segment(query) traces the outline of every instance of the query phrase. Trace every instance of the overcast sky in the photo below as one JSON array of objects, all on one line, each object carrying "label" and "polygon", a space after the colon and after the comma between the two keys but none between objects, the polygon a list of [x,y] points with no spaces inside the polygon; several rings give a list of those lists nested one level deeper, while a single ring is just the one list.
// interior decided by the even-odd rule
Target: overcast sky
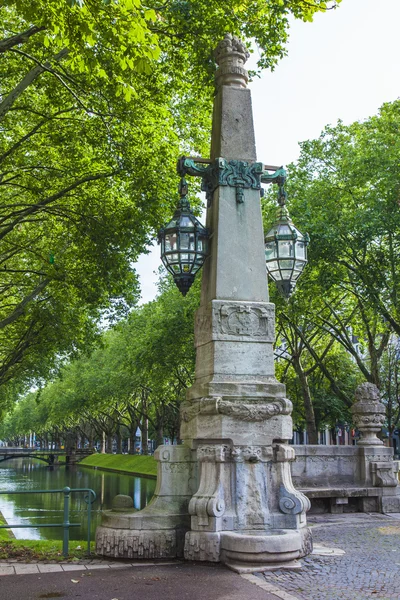
[{"label": "overcast sky", "polygon": [[[326,14],[318,14],[312,23],[292,22],[287,57],[280,62],[273,73],[265,71],[260,78],[250,84],[252,93],[258,160],[267,164],[284,165],[296,160],[299,154],[298,142],[318,137],[325,125],[336,123],[339,118],[346,123],[364,119],[375,113],[384,102],[392,101],[400,96],[400,0],[343,0],[339,8]],[[159,247],[155,244],[155,250],[140,259],[136,266],[141,282],[143,303],[152,300],[156,294],[156,270],[160,264]]]}]

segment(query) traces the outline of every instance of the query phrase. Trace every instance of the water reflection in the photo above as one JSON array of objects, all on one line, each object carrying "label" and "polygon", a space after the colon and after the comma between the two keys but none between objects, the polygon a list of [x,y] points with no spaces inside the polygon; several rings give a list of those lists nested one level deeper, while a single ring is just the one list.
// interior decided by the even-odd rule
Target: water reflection
[{"label": "water reflection", "polygon": [[[1,463],[0,474],[0,491],[61,489],[67,486],[73,488],[91,488],[96,492],[97,498],[92,509],[92,534],[101,520],[100,511],[111,508],[112,499],[119,493],[132,496],[135,509],[140,509],[147,505],[154,493],[156,480],[99,471],[77,466],[73,467],[48,467],[44,462],[28,458],[20,458]],[[62,528],[51,527],[41,528],[39,523],[63,523],[63,494],[39,494],[0,495],[0,509],[7,522],[18,524],[36,524],[36,528],[18,528],[13,530],[15,537],[21,539],[62,539],[63,532]],[[84,540],[87,536],[87,506],[84,499],[85,493],[71,494],[70,523],[81,523],[81,527],[70,528],[70,540]]]}]

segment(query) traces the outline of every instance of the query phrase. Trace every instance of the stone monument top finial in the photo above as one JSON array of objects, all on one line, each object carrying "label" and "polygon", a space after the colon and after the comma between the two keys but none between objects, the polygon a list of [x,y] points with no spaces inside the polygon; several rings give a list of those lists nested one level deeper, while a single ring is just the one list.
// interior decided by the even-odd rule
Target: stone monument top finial
[{"label": "stone monument top finial", "polygon": [[243,66],[250,55],[244,43],[237,37],[227,33],[222,41],[220,41],[215,51],[215,55],[216,61],[219,66],[216,73],[216,81],[217,87],[224,85],[247,88],[248,72]]},{"label": "stone monument top finial", "polygon": [[380,395],[377,386],[371,383],[363,383],[356,388],[355,395],[355,402],[351,408],[354,423],[360,431],[362,435],[361,440],[356,444],[359,446],[378,446],[383,445],[383,441],[379,440],[376,434],[380,432],[385,422],[385,407],[380,401]]}]

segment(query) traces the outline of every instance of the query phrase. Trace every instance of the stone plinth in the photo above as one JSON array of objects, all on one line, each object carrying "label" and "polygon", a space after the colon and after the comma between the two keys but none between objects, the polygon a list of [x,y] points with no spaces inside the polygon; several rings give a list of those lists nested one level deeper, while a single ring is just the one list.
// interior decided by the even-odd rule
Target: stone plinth
[{"label": "stone plinth", "polygon": [[158,462],[157,484],[154,496],[148,506],[140,511],[126,509],[121,511],[121,500],[116,502],[113,510],[104,511],[101,526],[96,529],[96,552],[101,555],[119,558],[174,558],[183,556],[184,537],[191,524],[188,509],[189,502],[197,488],[197,463],[195,454],[185,446],[160,446],[155,453],[155,457]]}]

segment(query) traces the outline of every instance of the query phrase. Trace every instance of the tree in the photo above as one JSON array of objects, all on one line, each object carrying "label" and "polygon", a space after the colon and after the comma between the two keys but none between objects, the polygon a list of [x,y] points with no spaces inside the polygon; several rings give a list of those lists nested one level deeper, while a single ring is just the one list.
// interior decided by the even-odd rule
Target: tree
[{"label": "tree", "polygon": [[[288,191],[290,213],[297,226],[310,234],[309,264],[298,284],[296,293],[286,306],[279,300],[277,304],[277,319],[289,348],[288,355],[301,380],[308,424],[315,422],[316,396],[310,401],[310,385],[304,375],[320,372],[329,383],[332,392],[348,407],[353,402],[353,388],[340,371],[332,371],[329,362],[330,348],[336,351],[339,343],[360,373],[356,378],[347,369],[347,377],[354,383],[361,378],[377,385],[387,398],[388,418],[392,428],[397,421],[395,369],[388,359],[392,349],[393,332],[399,336],[399,243],[400,221],[399,204],[398,131],[400,123],[400,101],[381,107],[379,114],[362,122],[346,126],[339,122],[336,127],[327,126],[319,139],[302,143],[298,164],[289,166]],[[266,198],[266,219],[271,220],[271,203],[269,194]],[[326,339],[325,346],[318,347],[317,339]],[[302,352],[307,369],[300,365]]]},{"label": "tree", "polygon": [[[134,452],[137,427],[142,430],[142,447],[145,454],[148,450],[148,436],[156,440],[157,445],[162,444],[165,435],[173,440],[179,438],[179,408],[185,392],[192,380],[194,372],[194,335],[193,330],[194,312],[199,303],[200,279],[195,283],[187,297],[182,298],[171,279],[164,279],[160,284],[160,293],[156,300],[132,311],[129,317],[102,335],[100,345],[88,356],[81,356],[63,367],[57,377],[36,394],[30,393],[18,403],[14,411],[9,414],[3,432],[4,439],[8,439],[27,434],[33,429],[45,444],[50,440],[59,446],[67,437],[76,441],[87,439],[91,447],[96,439],[101,441],[103,451],[112,452],[114,437],[117,441],[117,451],[121,451],[123,430],[127,432],[131,441],[130,448]],[[29,419],[20,416],[30,414]]]},{"label": "tree", "polygon": [[175,203],[173,164],[182,152],[206,153],[212,95],[213,47],[227,30],[254,39],[261,49],[260,67],[273,66],[285,51],[289,15],[309,21],[315,12],[329,10],[328,3],[298,0],[263,2],[229,0],[222,9],[220,3],[201,0],[143,4],[138,0],[21,0],[8,0],[1,10],[3,36],[0,42],[2,57],[0,117],[3,135],[0,144],[0,272],[0,380],[2,402],[9,395],[11,382],[31,383],[32,378],[45,378],[60,357],[87,345],[94,337],[96,320],[105,313],[118,318],[136,300],[137,282],[131,265]]},{"label": "tree", "polygon": [[351,294],[359,304],[358,310],[360,314],[371,309],[399,336],[400,332],[399,293],[400,289],[399,252],[400,220],[399,202],[400,174],[398,159],[399,152],[400,100],[383,105],[378,114],[364,121],[347,126],[340,122],[335,127],[327,126],[319,139],[302,143],[299,164],[290,168],[290,178],[289,193],[293,198],[291,209],[298,225],[307,228],[312,240],[310,247],[310,260],[318,269],[318,282],[325,291],[336,285],[342,290]]}]

